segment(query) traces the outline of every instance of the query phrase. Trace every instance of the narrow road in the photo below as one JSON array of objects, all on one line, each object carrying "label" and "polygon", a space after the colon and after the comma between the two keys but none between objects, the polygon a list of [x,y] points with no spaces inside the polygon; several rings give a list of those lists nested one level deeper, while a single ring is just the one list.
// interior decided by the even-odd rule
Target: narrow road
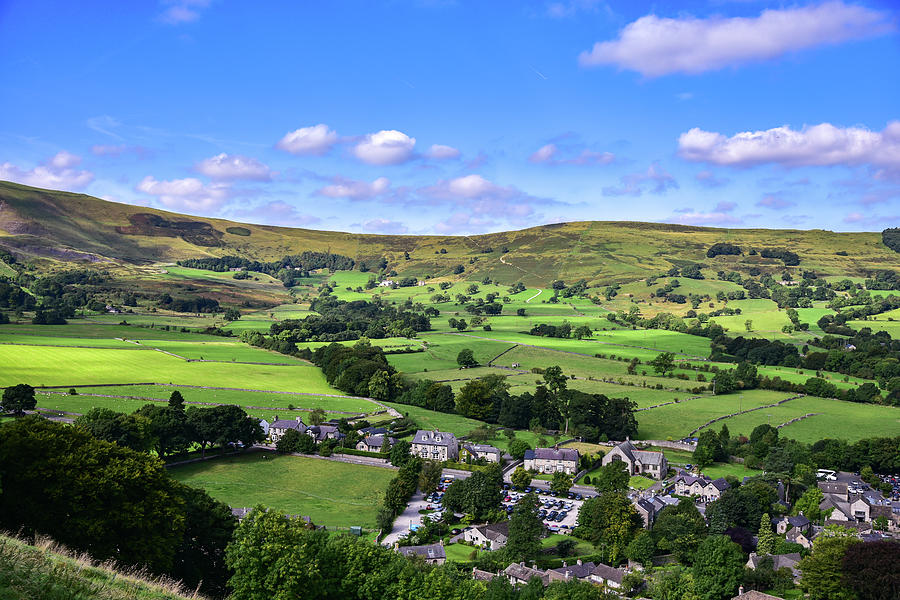
[{"label": "narrow road", "polygon": [[538,289],[537,293],[532,296],[525,301],[526,303],[530,303],[530,301],[536,298],[541,294],[543,290],[542,289]]}]

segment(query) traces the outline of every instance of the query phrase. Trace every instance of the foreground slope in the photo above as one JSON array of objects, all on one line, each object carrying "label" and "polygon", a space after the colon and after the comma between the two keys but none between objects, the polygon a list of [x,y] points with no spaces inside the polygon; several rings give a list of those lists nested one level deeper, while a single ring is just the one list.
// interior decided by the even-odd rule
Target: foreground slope
[{"label": "foreground slope", "polygon": [[87,195],[39,189],[0,181],[0,245],[26,258],[42,258],[63,261],[86,261],[136,265],[206,256],[238,255],[261,260],[271,260],[308,250],[326,250],[359,259],[385,257],[396,271],[416,275],[449,276],[456,265],[464,264],[467,278],[490,276],[499,281],[544,285],[555,279],[604,283],[633,281],[690,262],[703,262],[714,268],[743,271],[755,266],[781,268],[781,262],[756,255],[706,257],[706,250],[716,242],[729,242],[748,248],[787,248],[801,256],[801,266],[827,275],[862,276],[877,268],[900,269],[900,255],[883,245],[880,233],[838,233],[820,230],[722,229],[653,223],[623,222],[576,222],[540,226],[523,230],[471,236],[372,235],[244,224],[218,219],[180,215],[156,209],[104,201]]},{"label": "foreground slope", "polygon": [[84,554],[75,555],[47,540],[38,540],[37,547],[11,537],[0,535],[0,599],[13,600],[125,600],[199,600],[200,596],[183,590],[178,583],[166,580],[151,580],[136,572],[118,570],[111,564],[97,564]]}]

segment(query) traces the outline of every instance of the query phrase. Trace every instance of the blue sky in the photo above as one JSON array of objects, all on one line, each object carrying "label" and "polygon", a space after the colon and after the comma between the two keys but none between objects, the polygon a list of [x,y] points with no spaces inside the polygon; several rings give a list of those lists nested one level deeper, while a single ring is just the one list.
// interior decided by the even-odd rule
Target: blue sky
[{"label": "blue sky", "polygon": [[481,233],[572,220],[636,220],[732,227],[875,230],[900,224],[900,15],[890,1],[767,2],[734,0],[653,3],[591,0],[459,2],[438,1],[246,3],[229,0],[165,0],[161,2],[60,2],[0,0],[0,178],[192,214],[279,225],[384,233]]}]

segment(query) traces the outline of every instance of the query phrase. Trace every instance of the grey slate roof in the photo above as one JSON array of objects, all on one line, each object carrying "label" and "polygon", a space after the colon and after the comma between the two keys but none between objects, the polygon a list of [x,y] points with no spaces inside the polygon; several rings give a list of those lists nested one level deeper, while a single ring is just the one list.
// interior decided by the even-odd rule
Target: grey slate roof
[{"label": "grey slate roof", "polygon": [[509,577],[524,581],[528,581],[533,577],[539,577],[545,585],[548,583],[548,577],[546,573],[542,571],[528,567],[521,563],[512,563],[504,569],[504,573]]},{"label": "grey slate roof", "polygon": [[617,569],[599,562],[591,572],[591,575],[595,576],[608,581],[612,581],[620,585],[625,574],[624,569]]},{"label": "grey slate roof", "polygon": [[427,430],[418,430],[415,435],[412,444],[419,444],[439,446],[449,446],[457,441],[455,435],[451,433]]},{"label": "grey slate roof", "polygon": [[358,431],[359,434],[365,436],[382,435],[388,432],[386,428],[370,426],[359,430]]},{"label": "grey slate roof", "polygon": [[427,545],[400,547],[399,552],[405,556],[421,556],[427,560],[446,559],[446,556],[444,546],[440,544],[431,544]]},{"label": "grey slate roof", "polygon": [[597,565],[593,562],[586,562],[586,563],[566,565],[552,570],[565,578],[567,571],[570,579],[584,579],[589,577]]},{"label": "grey slate roof", "polygon": [[278,419],[273,422],[270,426],[270,428],[279,429],[292,429],[297,430],[302,433],[306,431],[307,427],[302,421],[296,420]]},{"label": "grey slate roof", "polygon": [[751,590],[744,593],[731,599],[732,600],[782,600],[782,598],[763,593],[755,590]]},{"label": "grey slate roof", "polygon": [[524,459],[554,460],[565,461],[578,461],[579,455],[577,450],[569,448],[562,448],[558,449],[550,448],[537,448],[533,450],[526,451]]},{"label": "grey slate roof", "polygon": [[616,446],[625,453],[633,461],[639,461],[643,464],[650,464],[661,465],[664,457],[662,452],[638,450],[629,439],[625,441]]}]

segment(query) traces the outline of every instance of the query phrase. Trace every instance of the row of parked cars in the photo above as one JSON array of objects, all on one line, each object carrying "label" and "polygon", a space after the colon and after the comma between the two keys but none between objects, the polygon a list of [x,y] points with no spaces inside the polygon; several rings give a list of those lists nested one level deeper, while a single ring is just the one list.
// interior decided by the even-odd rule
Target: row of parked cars
[{"label": "row of parked cars", "polygon": [[503,501],[505,509],[510,516],[518,503],[527,493],[535,493],[539,495],[540,505],[538,511],[540,517],[549,531],[554,532],[567,533],[573,529],[575,524],[574,519],[569,519],[569,523],[564,523],[573,511],[576,511],[575,518],[580,507],[580,501],[585,500],[581,494],[569,493],[567,498],[560,498],[560,495],[544,489],[528,487],[520,492],[507,487]]}]

